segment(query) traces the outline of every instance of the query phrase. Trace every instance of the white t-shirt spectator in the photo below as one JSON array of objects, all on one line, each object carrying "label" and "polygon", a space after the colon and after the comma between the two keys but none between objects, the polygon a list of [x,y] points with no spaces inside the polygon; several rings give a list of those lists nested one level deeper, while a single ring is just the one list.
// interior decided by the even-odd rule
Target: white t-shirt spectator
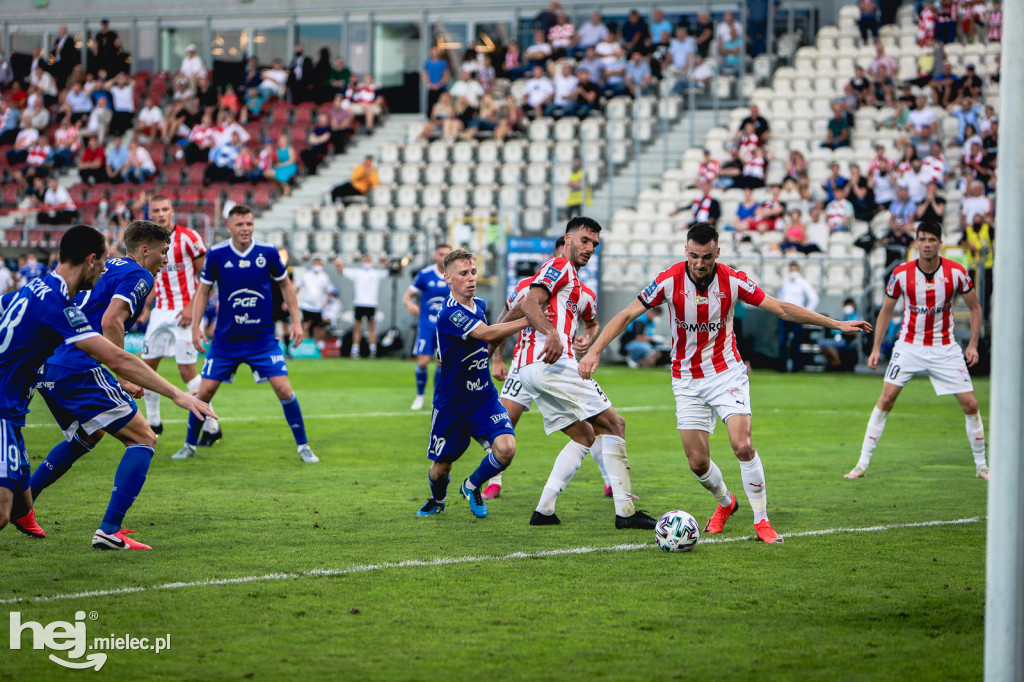
[{"label": "white t-shirt spectator", "polygon": [[565,76],[559,74],[554,77],[554,103],[558,105],[564,105],[572,103],[572,99],[578,83],[578,79],[573,75]]},{"label": "white t-shirt spectator", "polygon": [[805,225],[805,232],[808,242],[816,245],[823,251],[827,251],[829,236],[831,231],[827,222],[820,217],[817,222],[808,221]]},{"label": "white t-shirt spectator", "polygon": [[485,93],[485,90],[478,80],[472,79],[460,80],[450,86],[449,91],[453,99],[457,101],[459,97],[465,97],[470,107],[477,109],[479,108],[480,100]]},{"label": "white t-shirt spectator", "polygon": [[[716,27],[716,39],[724,43],[731,40],[730,24],[722,20]],[[737,38],[743,38],[743,26],[738,20],[734,20],[733,25],[736,29],[736,34]]]},{"label": "white t-shirt spectator", "polygon": [[352,281],[354,286],[354,292],[353,305],[359,307],[368,307],[377,308],[379,301],[380,283],[388,277],[388,271],[382,268],[376,268],[368,264],[363,264],[358,268],[345,270],[343,276]]},{"label": "white t-shirt spectator", "polygon": [[283,69],[277,68],[270,68],[263,71],[263,79],[258,87],[262,88],[279,90],[287,82],[288,76],[287,72]]},{"label": "white t-shirt spectator", "polygon": [[298,284],[298,301],[300,310],[321,313],[327,301],[328,293],[334,289],[329,277],[323,269],[309,268],[302,276]]},{"label": "white t-shirt spectator", "polygon": [[618,43],[608,41],[607,38],[595,45],[595,53],[605,65],[613,64],[618,61],[620,54],[622,50]]},{"label": "white t-shirt spectator", "polygon": [[157,106],[156,105],[149,107],[143,107],[138,114],[138,122],[144,126],[154,126],[163,124],[164,120],[163,111]]},{"label": "white t-shirt spectator", "polygon": [[874,172],[874,195],[876,203],[884,203],[893,201],[895,198],[895,184],[893,180],[895,174],[891,173],[883,174],[876,169]]},{"label": "white t-shirt spectator", "polygon": [[810,282],[799,273],[790,271],[780,286],[777,298],[781,301],[806,308],[810,310],[815,310],[819,302],[819,296]]},{"label": "white t-shirt spectator", "polygon": [[551,80],[545,76],[540,78],[531,78],[527,81],[524,91],[528,105],[534,107],[542,105],[548,97],[554,94],[554,87]]},{"label": "white t-shirt spectator", "polygon": [[150,173],[156,173],[156,168],[149,151],[144,146],[138,146],[135,151],[134,156],[129,158],[129,164],[137,168],[141,168]]},{"label": "white t-shirt spectator", "polygon": [[966,197],[961,199],[961,212],[967,225],[972,225],[974,216],[977,215],[984,215],[992,212],[992,202],[984,195],[979,197]]},{"label": "white t-shirt spectator", "polygon": [[906,171],[902,176],[900,180],[900,185],[907,187],[911,200],[916,203],[921,203],[926,196],[925,177],[926,172],[922,166],[922,170],[920,174],[911,169]]},{"label": "white t-shirt spectator", "polygon": [[67,189],[59,185],[55,190],[51,188],[47,188],[42,202],[47,206],[61,206],[61,210],[75,210],[76,206],[73,201],[71,196]]},{"label": "white t-shirt spectator", "polygon": [[934,131],[937,119],[936,114],[927,106],[921,109],[915,109],[908,114],[908,122],[912,125],[916,132],[920,133],[923,125],[930,125]]},{"label": "white t-shirt spectator", "polygon": [[191,56],[186,56],[182,61],[180,73],[189,78],[195,77],[198,78],[207,76],[207,70],[201,58],[196,54]]},{"label": "white t-shirt spectator", "polygon": [[577,32],[579,38],[577,46],[584,49],[595,46],[606,39],[608,35],[608,31],[607,26],[603,23],[594,24],[590,21],[580,26]]},{"label": "white t-shirt spectator", "polygon": [[118,112],[135,112],[134,92],[131,82],[123,86],[115,85],[109,88],[112,98],[112,108]]}]

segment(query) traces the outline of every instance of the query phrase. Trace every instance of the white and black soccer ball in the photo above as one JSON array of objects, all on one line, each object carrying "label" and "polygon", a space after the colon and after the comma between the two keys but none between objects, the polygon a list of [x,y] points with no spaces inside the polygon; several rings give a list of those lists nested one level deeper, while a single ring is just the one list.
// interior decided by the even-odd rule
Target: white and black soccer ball
[{"label": "white and black soccer ball", "polygon": [[661,549],[667,552],[686,552],[691,550],[698,542],[700,535],[699,527],[695,518],[687,512],[679,510],[666,512],[659,520],[655,528],[656,542]]}]

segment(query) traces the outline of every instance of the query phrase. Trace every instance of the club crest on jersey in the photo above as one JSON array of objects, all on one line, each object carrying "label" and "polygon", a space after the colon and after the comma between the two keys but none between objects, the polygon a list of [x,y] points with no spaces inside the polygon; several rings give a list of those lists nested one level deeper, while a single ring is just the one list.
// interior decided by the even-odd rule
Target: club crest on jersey
[{"label": "club crest on jersey", "polygon": [[73,327],[79,327],[84,326],[88,329],[88,321],[86,315],[78,308],[73,306],[64,309],[64,314],[69,324]]},{"label": "club crest on jersey", "polygon": [[255,265],[260,268],[266,267],[267,262],[264,256],[261,254],[255,259]]}]

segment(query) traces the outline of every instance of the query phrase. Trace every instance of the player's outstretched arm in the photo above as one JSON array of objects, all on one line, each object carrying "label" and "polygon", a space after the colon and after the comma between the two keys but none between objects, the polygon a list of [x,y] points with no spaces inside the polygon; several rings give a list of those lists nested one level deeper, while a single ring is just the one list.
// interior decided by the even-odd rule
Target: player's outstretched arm
[{"label": "player's outstretched arm", "polygon": [[974,366],[979,360],[979,356],[977,348],[979,340],[983,317],[983,312],[980,303],[978,299],[976,290],[973,289],[963,295],[964,301],[968,307],[970,315],[970,338],[967,347],[964,352],[966,361],[969,366]]},{"label": "player's outstretched arm", "polygon": [[580,360],[578,370],[580,376],[585,379],[589,379],[592,373],[596,370],[600,363],[600,356],[604,349],[616,338],[635,320],[648,309],[639,299],[632,301],[629,305],[613,317],[591,346],[584,357]]},{"label": "player's outstretched arm", "polygon": [[278,282],[289,312],[291,321],[291,332],[290,337],[292,341],[292,347],[297,348],[301,343],[304,337],[304,332],[302,324],[302,317],[298,306],[296,289],[290,278],[285,277]]},{"label": "player's outstretched arm", "polygon": [[116,346],[103,336],[92,336],[75,343],[77,347],[108,367],[118,375],[171,399],[178,406],[188,410],[200,418],[208,416],[217,418],[211,407],[193,396],[180,390],[151,369],[139,358]]},{"label": "player's outstretched arm", "polygon": [[[109,303],[101,321],[102,334],[115,345],[120,348],[124,348],[125,330],[126,323],[132,313],[126,301],[116,298]],[[121,377],[120,382],[124,390],[133,398],[142,398],[145,390],[133,382]]]},{"label": "player's outstretched arm", "polygon": [[525,318],[521,318],[511,322],[496,323],[492,325],[480,324],[469,333],[469,337],[489,343],[496,342],[520,331],[528,326],[528,322]]},{"label": "player's outstretched arm", "polygon": [[[205,327],[202,323],[203,315],[192,315],[192,334],[193,344],[196,350],[201,353],[206,353],[206,344],[208,340],[205,334]],[[205,311],[213,287],[200,281],[192,301],[192,305],[194,309]]]},{"label": "player's outstretched arm", "polygon": [[538,286],[533,286],[523,300],[510,311],[506,319],[517,319],[520,314],[524,316],[529,324],[523,326],[531,326],[541,333],[545,335],[545,344],[541,354],[542,361],[548,364],[556,362],[563,352],[564,348],[559,335],[543,310],[551,297],[546,289]]},{"label": "player's outstretched arm", "polygon": [[869,333],[873,330],[871,324],[864,320],[839,321],[820,314],[806,308],[782,301],[766,295],[763,301],[759,304],[760,308],[775,315],[785,321],[801,324],[809,324],[850,334],[862,332]]}]

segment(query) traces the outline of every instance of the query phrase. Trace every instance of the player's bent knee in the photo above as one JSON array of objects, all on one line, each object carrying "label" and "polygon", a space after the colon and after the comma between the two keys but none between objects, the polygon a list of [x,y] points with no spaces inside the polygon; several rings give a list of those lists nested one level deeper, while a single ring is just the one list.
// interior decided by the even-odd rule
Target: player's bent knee
[{"label": "player's bent knee", "polygon": [[753,459],[756,454],[756,451],[751,443],[748,442],[738,446],[734,446],[734,451],[738,460],[743,461],[749,461]]}]

